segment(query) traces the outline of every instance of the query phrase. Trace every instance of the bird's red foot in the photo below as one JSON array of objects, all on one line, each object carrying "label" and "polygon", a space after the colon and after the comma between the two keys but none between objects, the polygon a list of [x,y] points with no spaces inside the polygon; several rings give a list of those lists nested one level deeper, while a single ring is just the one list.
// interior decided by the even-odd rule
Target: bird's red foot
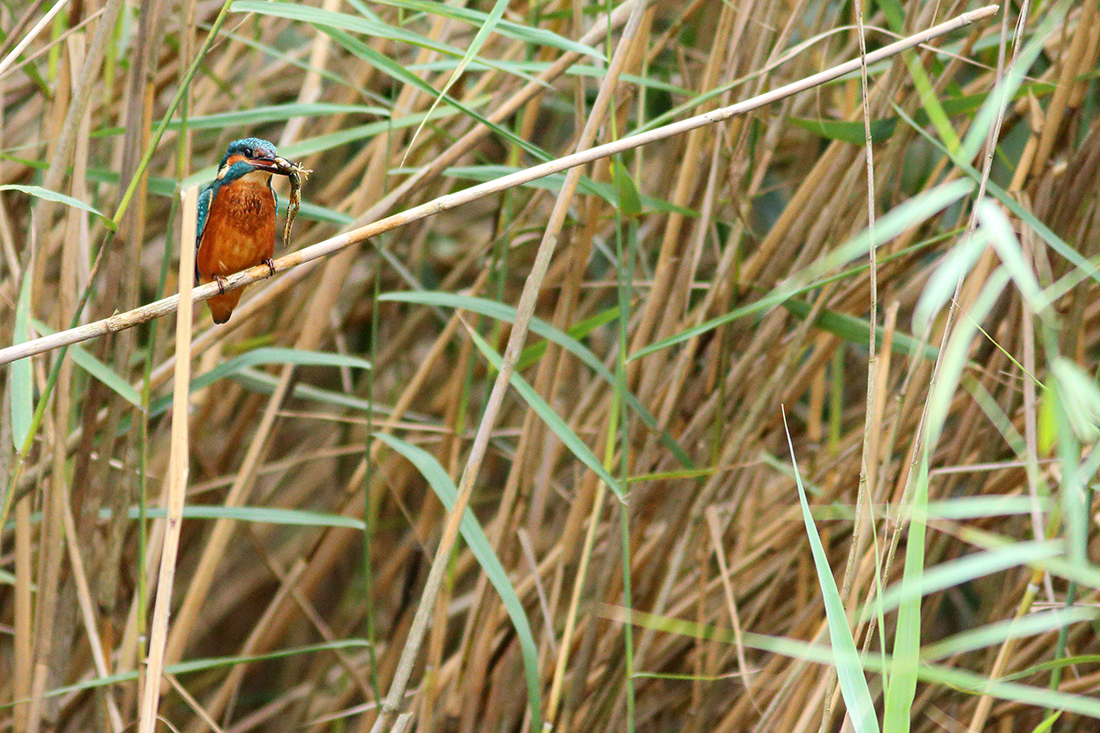
[{"label": "bird's red foot", "polygon": [[226,278],[220,275],[213,275],[213,276],[218,286],[219,294],[225,295],[225,290]]},{"label": "bird's red foot", "polygon": [[276,274],[276,270],[275,265],[273,259],[269,257],[265,260],[265,264],[269,267],[270,275],[273,276]]}]

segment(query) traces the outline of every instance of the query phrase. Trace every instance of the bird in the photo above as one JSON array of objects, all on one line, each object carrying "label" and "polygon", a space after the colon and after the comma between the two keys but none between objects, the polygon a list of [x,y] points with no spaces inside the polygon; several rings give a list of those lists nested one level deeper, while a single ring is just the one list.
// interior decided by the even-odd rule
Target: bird
[{"label": "bird", "polygon": [[243,293],[243,288],[225,292],[225,277],[265,262],[275,275],[273,259],[276,225],[277,197],[270,183],[273,174],[288,175],[294,165],[278,155],[274,143],[258,138],[245,138],[231,142],[214,179],[200,191],[198,203],[195,271],[197,283],[218,282],[220,292],[207,301],[214,321],[217,325],[227,322]]}]

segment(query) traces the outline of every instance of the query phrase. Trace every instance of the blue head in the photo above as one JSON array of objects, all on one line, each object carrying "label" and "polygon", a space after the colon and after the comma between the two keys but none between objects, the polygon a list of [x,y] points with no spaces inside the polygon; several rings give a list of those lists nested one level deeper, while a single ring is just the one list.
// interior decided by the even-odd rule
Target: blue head
[{"label": "blue head", "polygon": [[286,161],[278,156],[276,148],[271,142],[257,138],[244,138],[231,143],[220,165],[217,178],[224,183],[236,180],[254,171],[286,175],[284,168]]}]

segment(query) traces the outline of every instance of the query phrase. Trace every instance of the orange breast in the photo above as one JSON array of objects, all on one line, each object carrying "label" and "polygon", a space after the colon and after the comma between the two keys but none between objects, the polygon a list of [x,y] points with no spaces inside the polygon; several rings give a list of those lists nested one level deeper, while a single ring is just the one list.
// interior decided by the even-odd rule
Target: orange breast
[{"label": "orange breast", "polygon": [[273,257],[275,233],[275,203],[273,193],[266,184],[239,181],[220,188],[212,203],[197,254],[197,267],[203,282],[211,281],[214,275],[226,276],[260,264]]}]

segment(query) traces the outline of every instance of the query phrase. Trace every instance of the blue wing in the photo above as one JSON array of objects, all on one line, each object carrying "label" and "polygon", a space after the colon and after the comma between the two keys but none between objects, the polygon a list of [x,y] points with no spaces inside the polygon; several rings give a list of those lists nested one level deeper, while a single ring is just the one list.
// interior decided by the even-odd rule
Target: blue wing
[{"label": "blue wing", "polygon": [[207,220],[214,192],[214,182],[206,186],[200,191],[198,199],[197,210],[196,245],[198,245],[201,241]]},{"label": "blue wing", "polygon": [[197,208],[196,245],[195,272],[195,283],[198,284],[201,280],[198,269],[198,264],[197,251],[201,244],[202,239],[215,191],[216,181],[209,184],[202,189],[199,194]]}]

